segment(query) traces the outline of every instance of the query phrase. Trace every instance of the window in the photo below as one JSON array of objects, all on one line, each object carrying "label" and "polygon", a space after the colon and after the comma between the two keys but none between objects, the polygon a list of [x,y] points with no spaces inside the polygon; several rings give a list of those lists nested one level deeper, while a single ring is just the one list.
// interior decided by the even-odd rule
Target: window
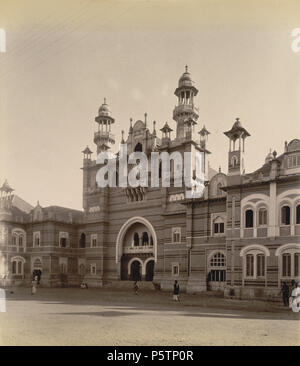
[{"label": "window", "polygon": [[224,233],[224,223],[214,223],[214,232],[215,234],[220,233]]},{"label": "window", "polygon": [[134,240],[134,246],[139,246],[139,237],[138,233],[134,233],[133,242]]},{"label": "window", "polygon": [[245,227],[248,228],[253,228],[253,210],[249,209],[245,211]]},{"label": "window", "polygon": [[85,248],[86,246],[86,237],[85,233],[82,233],[80,237],[80,244],[79,242],[80,248]]},{"label": "window", "polygon": [[298,283],[300,279],[300,274],[299,270],[300,264],[300,244],[295,243],[293,244],[285,244],[281,246],[276,250],[275,255],[279,257],[280,278],[294,279]]},{"label": "window", "polygon": [[63,248],[66,248],[68,245],[68,238],[69,236],[67,232],[59,232],[59,246]]},{"label": "window", "polygon": [[147,232],[143,232],[142,240],[142,244],[143,246],[145,245],[149,245],[149,237]]},{"label": "window", "polygon": [[258,278],[265,277],[266,273],[266,256],[269,255],[269,251],[266,249],[261,249],[258,247],[264,247],[260,245],[251,245],[242,249],[241,254],[244,258],[243,263],[243,271],[245,278],[255,279]]},{"label": "window", "polygon": [[300,224],[300,205],[297,205],[296,210],[296,224]]},{"label": "window", "polygon": [[177,262],[176,264],[172,264],[172,275],[174,276],[178,276],[179,274],[179,265]]},{"label": "window", "polygon": [[220,252],[216,252],[210,260],[209,262],[208,269],[208,275],[207,279],[208,281],[219,282],[224,282],[226,279],[226,258],[224,254]]},{"label": "window", "polygon": [[284,225],[290,225],[290,207],[286,205],[281,208],[281,223]]},{"label": "window", "polygon": [[15,234],[13,234],[12,239],[12,245],[16,246],[17,244],[17,235]]},{"label": "window", "polygon": [[24,271],[24,262],[25,262],[24,258],[20,257],[15,257],[13,258],[12,259],[11,266],[12,274],[15,275],[23,275]]},{"label": "window", "polygon": [[290,277],[291,275],[291,254],[287,253],[282,255],[282,273],[283,277]]},{"label": "window", "polygon": [[172,237],[173,243],[180,243],[181,241],[181,228],[172,228]]},{"label": "window", "polygon": [[154,237],[150,236],[150,246],[153,246],[153,238]]},{"label": "window", "polygon": [[222,267],[226,266],[226,261],[224,253],[218,252],[210,259],[210,266],[213,267]]},{"label": "window", "polygon": [[96,264],[94,263],[90,265],[92,266],[90,267],[91,271],[91,275],[96,275]]},{"label": "window", "polygon": [[246,257],[246,276],[249,277],[253,277],[254,275],[254,255],[252,254],[248,254]]},{"label": "window", "polygon": [[263,277],[265,274],[265,255],[263,254],[258,254],[257,257],[257,277]]},{"label": "window", "polygon": [[299,275],[300,259],[300,253],[295,253],[294,260],[294,276],[298,277]]},{"label": "window", "polygon": [[292,168],[296,167],[300,165],[300,155],[293,155],[288,157],[288,168]]},{"label": "window", "polygon": [[39,247],[40,245],[40,232],[34,232],[33,235],[33,246],[35,247]]},{"label": "window", "polygon": [[265,208],[261,208],[260,210],[259,208],[258,215],[258,226],[262,226],[267,225],[267,209]]},{"label": "window", "polygon": [[238,163],[238,159],[237,156],[233,155],[235,156],[232,156],[231,160],[231,164],[234,168]]},{"label": "window", "polygon": [[91,237],[91,247],[97,247],[97,234],[92,234]]}]

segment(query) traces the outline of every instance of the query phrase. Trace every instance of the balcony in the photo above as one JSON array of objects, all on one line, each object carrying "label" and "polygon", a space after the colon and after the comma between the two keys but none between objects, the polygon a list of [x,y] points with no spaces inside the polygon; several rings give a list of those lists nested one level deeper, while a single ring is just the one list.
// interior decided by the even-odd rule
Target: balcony
[{"label": "balcony", "polygon": [[149,253],[153,253],[154,249],[153,246],[147,245],[145,246],[140,246],[124,247],[123,249],[123,253],[126,254],[134,254]]},{"label": "balcony", "polygon": [[104,139],[108,139],[108,141],[113,141],[114,143],[115,139],[115,135],[108,131],[96,131],[94,134],[94,142],[98,141],[96,140]]},{"label": "balcony", "polygon": [[198,117],[199,113],[199,110],[194,105],[190,104],[181,104],[177,106],[176,106],[173,111],[173,118],[180,114],[191,113],[196,114]]}]

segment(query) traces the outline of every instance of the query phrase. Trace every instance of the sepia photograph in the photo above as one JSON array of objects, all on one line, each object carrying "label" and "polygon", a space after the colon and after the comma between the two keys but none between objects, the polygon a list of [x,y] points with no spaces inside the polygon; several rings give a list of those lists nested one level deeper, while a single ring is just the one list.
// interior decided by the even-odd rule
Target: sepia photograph
[{"label": "sepia photograph", "polygon": [[199,361],[198,346],[300,346],[300,4],[298,0],[17,0],[0,0],[0,346],[101,346],[103,360],[140,364],[159,361]]}]

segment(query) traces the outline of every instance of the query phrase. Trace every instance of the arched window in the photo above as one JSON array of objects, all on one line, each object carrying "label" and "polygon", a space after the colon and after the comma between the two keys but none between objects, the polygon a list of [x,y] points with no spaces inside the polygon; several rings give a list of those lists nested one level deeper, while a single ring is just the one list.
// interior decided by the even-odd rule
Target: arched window
[{"label": "arched window", "polygon": [[296,224],[300,224],[300,205],[297,205],[296,210]]},{"label": "arched window", "polygon": [[141,143],[137,143],[137,144],[134,149],[134,152],[142,152],[143,151],[142,146],[142,144]]},{"label": "arched window", "polygon": [[231,159],[231,164],[233,167],[237,165],[238,164],[238,160],[237,156],[233,155]]},{"label": "arched window", "polygon": [[247,254],[246,257],[246,276],[249,277],[253,277],[254,275],[254,255],[252,254]]},{"label": "arched window", "polygon": [[265,208],[260,208],[258,212],[258,226],[268,225],[267,224],[267,209]]},{"label": "arched window", "polygon": [[300,244],[295,243],[293,244],[285,244],[278,247],[275,253],[276,256],[279,256],[279,261],[280,277],[283,278],[294,279],[299,282],[300,271],[299,273],[300,263]]},{"label": "arched window", "polygon": [[134,242],[134,246],[139,246],[139,237],[138,233],[134,233],[134,238],[133,236]]},{"label": "arched window", "polygon": [[68,240],[69,236],[67,232],[59,232],[59,246],[63,248],[66,248],[68,244]]},{"label": "arched window", "polygon": [[149,245],[149,237],[147,232],[143,232],[142,241],[142,245]]},{"label": "arched window", "polygon": [[39,247],[40,245],[40,232],[34,232],[33,237],[33,246],[35,247]]},{"label": "arched window", "polygon": [[226,259],[224,254],[219,252],[218,251],[210,260],[210,266],[215,267],[226,266]]},{"label": "arched window", "polygon": [[13,257],[11,260],[11,270],[13,275],[23,275],[24,273],[24,265],[25,259],[21,257]]},{"label": "arched window", "polygon": [[286,205],[281,208],[281,224],[286,225],[290,225],[290,207]]},{"label": "arched window", "polygon": [[13,234],[12,237],[12,245],[16,246],[17,244],[17,238],[18,238],[16,234]]},{"label": "arched window", "polygon": [[290,277],[291,275],[291,253],[286,253],[282,255],[282,276],[285,277]]},{"label": "arched window", "polygon": [[217,217],[213,222],[213,229],[214,235],[220,235],[224,234],[224,219],[220,217]]},{"label": "arched window", "polygon": [[246,277],[251,277],[255,278],[260,277],[264,277],[265,275],[265,254],[263,253],[257,253],[253,252],[255,253],[248,253],[246,256]]},{"label": "arched window", "polygon": [[249,209],[245,211],[245,227],[248,228],[253,228],[253,210]]},{"label": "arched window", "polygon": [[86,246],[86,237],[85,233],[82,233],[80,239],[80,248],[85,248]]},{"label": "arched window", "polygon": [[222,282],[226,281],[226,258],[224,254],[220,252],[216,252],[210,260],[209,262],[208,271],[208,281],[217,282]]}]

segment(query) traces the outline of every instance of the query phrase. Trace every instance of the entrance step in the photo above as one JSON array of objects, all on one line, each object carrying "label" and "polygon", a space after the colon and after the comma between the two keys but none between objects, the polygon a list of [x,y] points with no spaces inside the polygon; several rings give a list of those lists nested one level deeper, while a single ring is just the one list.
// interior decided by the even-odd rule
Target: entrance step
[{"label": "entrance step", "polygon": [[[121,280],[118,280],[114,281],[104,281],[103,286],[105,288],[125,289],[129,289],[133,291],[134,283],[134,281]],[[138,281],[138,285],[140,290],[145,290],[154,291],[155,289],[153,282],[149,281]]]}]

